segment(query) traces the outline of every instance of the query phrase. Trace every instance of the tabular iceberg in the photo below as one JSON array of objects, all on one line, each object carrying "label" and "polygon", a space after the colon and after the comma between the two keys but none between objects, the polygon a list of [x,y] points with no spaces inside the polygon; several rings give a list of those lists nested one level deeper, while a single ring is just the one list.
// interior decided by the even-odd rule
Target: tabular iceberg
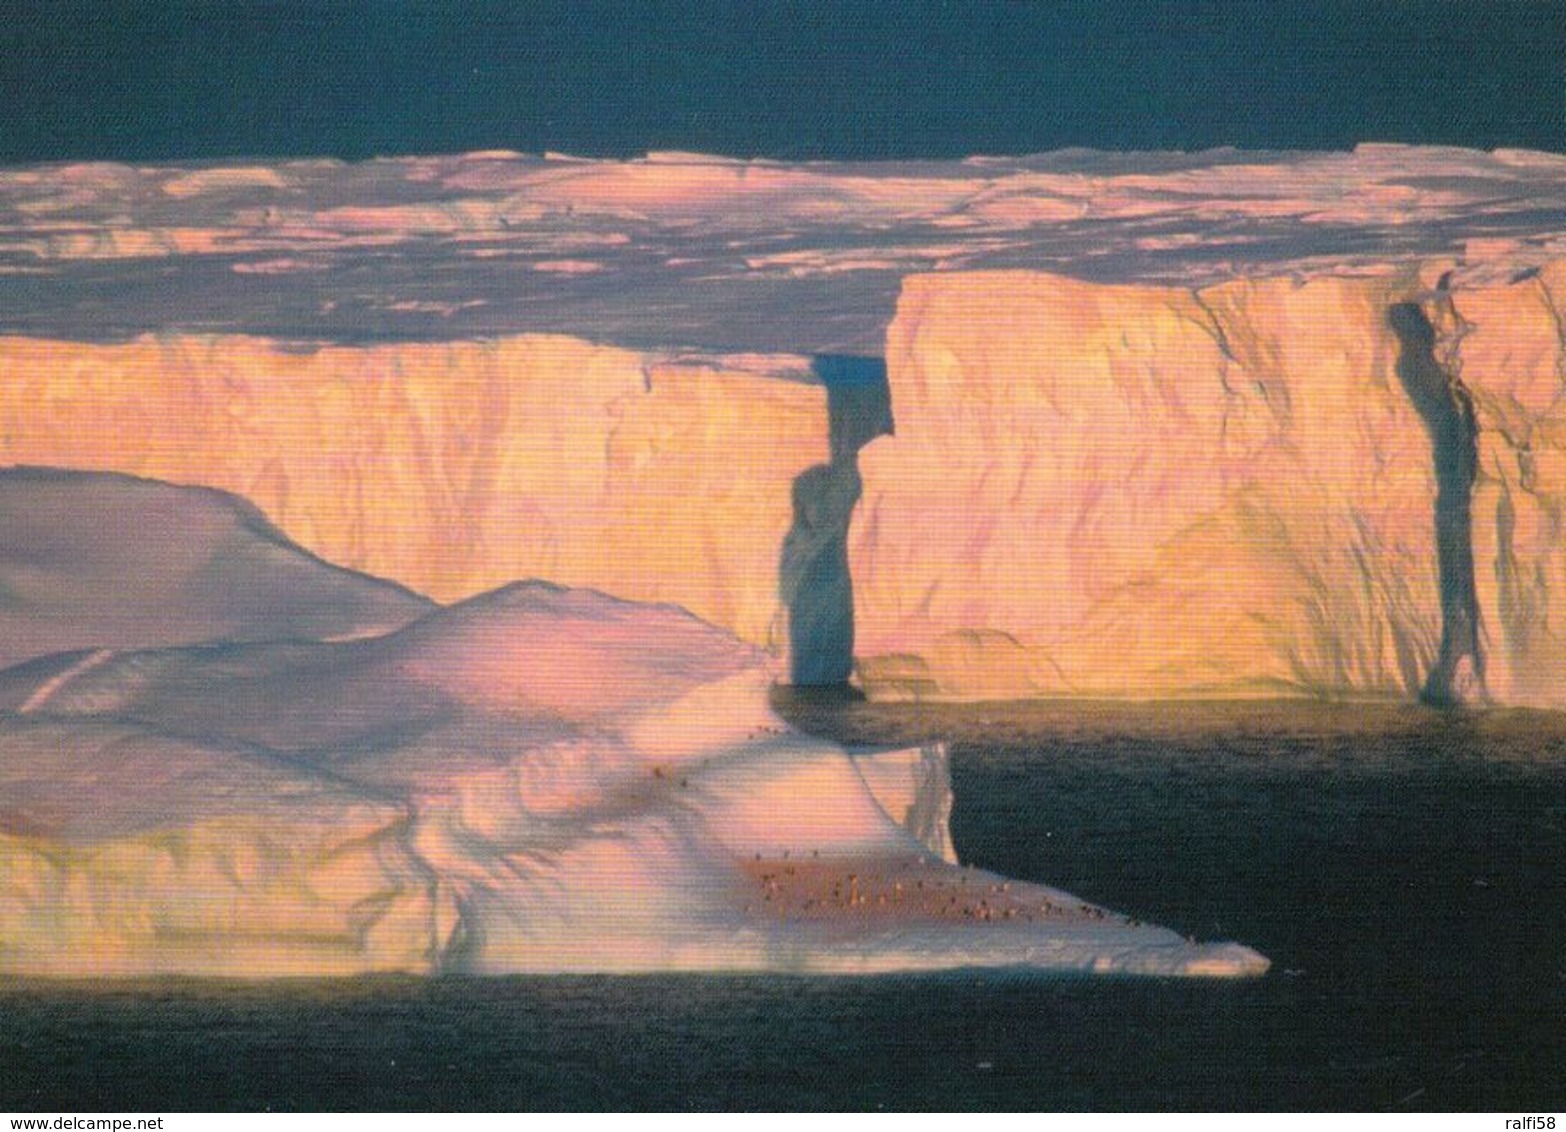
[{"label": "tabular iceberg", "polygon": [[924,275],[907,280],[890,334],[888,367],[896,435],[875,440],[859,456],[866,490],[850,541],[861,677],[874,695],[972,698],[1061,695],[1139,698],[1294,694],[1480,700],[1558,708],[1566,703],[1566,404],[1560,306],[1566,275],[1559,261],[1519,278],[1448,291],[1438,265],[1354,278],[1241,280],[1201,289],[1099,285],[1031,272]]},{"label": "tabular iceberg", "polygon": [[[1364,144],[1351,153],[1060,154],[879,165],[739,161],[675,153],[617,162],[497,153],[342,162],[49,166],[0,170],[0,274],[16,284],[0,290],[0,462],[113,470],[238,492],[309,551],[448,602],[530,575],[644,601],[670,601],[778,656],[798,682],[854,680],[876,697],[1367,695],[1566,707],[1562,291],[1566,244],[1566,156]],[[884,374],[879,408],[844,430],[843,358]]]}]

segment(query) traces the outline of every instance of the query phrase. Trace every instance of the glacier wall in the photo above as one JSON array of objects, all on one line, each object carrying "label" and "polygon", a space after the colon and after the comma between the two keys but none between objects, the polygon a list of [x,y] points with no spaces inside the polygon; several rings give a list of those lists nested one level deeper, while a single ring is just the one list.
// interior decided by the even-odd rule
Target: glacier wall
[{"label": "glacier wall", "polygon": [[520,578],[537,577],[644,601],[675,603],[749,641],[783,653],[787,638],[777,580],[780,549],[792,523],[791,484],[806,468],[830,462],[826,391],[809,376],[807,359],[772,356],[686,361],[549,334],[445,342],[302,346],[253,336],[166,334],[112,344],[0,337],[7,395],[0,403],[0,462],[114,471],[231,491],[253,502],[292,539],[329,561],[399,582],[444,603]]},{"label": "glacier wall", "polygon": [[[1133,697],[1299,694],[1480,699],[1557,708],[1566,699],[1566,356],[1558,297],[1566,293],[1566,266],[1561,263],[1448,291],[1440,264],[1358,276],[1238,280],[1200,289],[1099,285],[1022,270],[909,277],[887,340],[895,437],[878,438],[859,455],[865,493],[850,536],[860,677],[872,696],[973,699],[1049,695]],[[1457,541],[1436,538],[1458,513],[1456,464],[1470,463],[1467,583]],[[1428,400],[1472,421],[1469,440],[1423,414],[1413,386],[1429,379]],[[1453,610],[1467,610],[1473,625],[1452,626]]]},{"label": "glacier wall", "polygon": [[450,602],[524,576],[679,606],[783,658],[791,681],[834,684],[851,674],[874,698],[1376,696],[1566,707],[1566,358],[1561,327],[1564,263],[1443,283],[1449,264],[1435,260],[1352,275],[1285,275],[1191,288],[1145,283],[1105,285],[1025,270],[910,275],[888,332],[886,360],[762,355],[688,357],[604,346],[557,335],[363,345],[299,345],[255,336],[164,334],[109,344],[1,337],[0,462],[105,469],[238,492],[309,551]]}]

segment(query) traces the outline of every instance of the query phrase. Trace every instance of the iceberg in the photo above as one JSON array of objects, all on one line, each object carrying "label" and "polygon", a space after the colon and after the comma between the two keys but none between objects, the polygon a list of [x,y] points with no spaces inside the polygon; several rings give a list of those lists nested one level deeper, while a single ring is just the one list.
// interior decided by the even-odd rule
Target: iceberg
[{"label": "iceberg", "polygon": [[1566,458],[1560,294],[1566,293],[1566,266],[1559,260],[1516,277],[1451,286],[1451,266],[1425,263],[1362,277],[1242,279],[1202,288],[1096,284],[1034,271],[924,275],[907,279],[889,335],[888,372],[896,434],[875,439],[858,455],[865,492],[849,539],[860,678],[871,695],[892,698],[1360,696],[1566,707]]},{"label": "iceberg", "polygon": [[[351,611],[383,585],[313,561],[267,531],[264,545],[278,552],[255,570],[256,600],[277,600],[281,636],[98,648],[91,664],[45,654],[0,671],[0,970],[10,975],[103,976],[170,974],[255,978],[371,972],[900,971],[963,966],[1207,976],[1261,974],[1268,961],[1236,943],[1198,944],[1049,889],[957,864],[946,825],[952,795],[942,747],[857,753],[789,730],[769,707],[776,662],[763,652],[673,606],[637,603],[534,580],[415,614],[385,631],[311,638],[284,615],[308,588],[298,572],[302,561],[340,585],[314,609]],[[213,492],[79,473],[63,481],[84,530],[105,516],[174,522],[250,512]],[[36,503],[37,474],[0,474],[0,498]],[[70,620],[76,595],[64,588],[60,611]],[[175,534],[142,549],[156,559]],[[30,616],[45,620],[45,601],[36,595]]]},{"label": "iceberg", "polygon": [[1566,707],[1561,301],[1566,250],[1566,155],[1366,144],[1349,153],[1054,154],[876,165],[737,160],[664,152],[625,162],[496,152],[377,160],[38,166],[0,170],[0,202],[17,220],[1,236],[0,360],[0,462],[111,471],[237,493],[309,553],[449,604],[528,576],[644,602],[671,602],[773,654],[796,683],[856,682],[875,698],[1321,696]]}]

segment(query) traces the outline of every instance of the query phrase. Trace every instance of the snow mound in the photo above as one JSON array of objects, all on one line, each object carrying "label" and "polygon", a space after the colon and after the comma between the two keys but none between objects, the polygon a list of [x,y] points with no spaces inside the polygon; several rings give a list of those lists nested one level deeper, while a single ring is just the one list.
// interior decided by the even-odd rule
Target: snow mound
[{"label": "snow mound", "polygon": [[43,655],[87,648],[144,648],[209,641],[295,638],[330,639],[379,634],[405,624],[433,606],[398,586],[332,566],[297,547],[248,502],[226,493],[110,474],[16,467],[0,471],[0,668]]}]

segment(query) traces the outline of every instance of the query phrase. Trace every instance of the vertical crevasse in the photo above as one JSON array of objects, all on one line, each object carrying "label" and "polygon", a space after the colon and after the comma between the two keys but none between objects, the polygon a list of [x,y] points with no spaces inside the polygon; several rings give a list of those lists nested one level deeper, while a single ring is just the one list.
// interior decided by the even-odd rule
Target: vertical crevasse
[{"label": "vertical crevasse", "polygon": [[1430,435],[1436,483],[1435,523],[1443,633],[1437,661],[1425,683],[1421,698],[1434,703],[1471,703],[1486,700],[1472,536],[1472,496],[1478,465],[1478,429],[1472,396],[1457,376],[1441,366],[1435,356],[1436,330],[1418,302],[1399,302],[1388,308],[1388,321],[1401,345],[1395,372]]},{"label": "vertical crevasse", "polygon": [[846,687],[854,666],[854,601],[847,546],[850,519],[862,492],[857,452],[873,438],[893,431],[885,364],[880,358],[822,356],[813,360],[813,372],[827,389],[831,460],[803,471],[792,484],[793,522],[780,552],[779,596],[788,618],[790,683],[804,687]]}]

